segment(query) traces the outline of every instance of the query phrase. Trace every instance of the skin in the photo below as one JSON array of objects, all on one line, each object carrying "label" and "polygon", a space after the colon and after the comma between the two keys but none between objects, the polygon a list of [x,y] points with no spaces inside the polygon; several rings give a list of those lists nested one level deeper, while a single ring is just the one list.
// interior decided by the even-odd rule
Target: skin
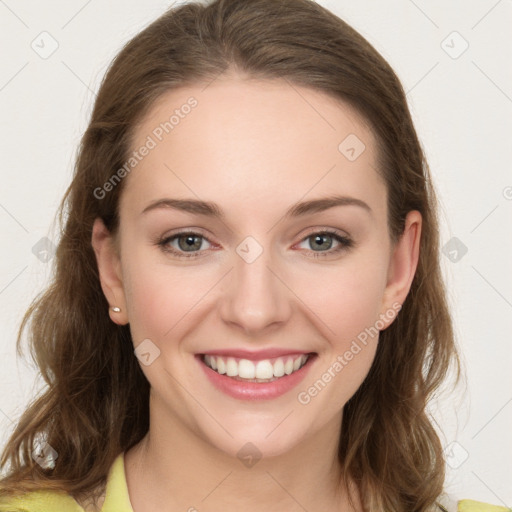
[{"label": "skin", "polygon": [[[126,177],[120,205],[119,251],[100,219],[95,220],[92,239],[104,292],[110,304],[122,308],[120,313],[109,312],[113,322],[130,325],[135,348],[147,337],[160,349],[160,356],[142,369],[150,383],[150,433],[124,456],[129,495],[135,512],[158,510],[244,511],[362,510],[357,490],[353,487],[354,508],[348,502],[336,453],[344,405],[361,385],[373,361],[379,336],[374,337],[306,406],[298,402],[297,395],[319,379],[365,328],[375,325],[380,316],[405,300],[417,266],[422,218],[418,211],[409,212],[403,237],[393,246],[387,227],[386,187],[377,170],[376,142],[372,131],[355,111],[321,92],[279,80],[261,81],[234,74],[217,79],[210,85],[189,86],[165,93],[138,127],[133,147],[139,148],[156,127],[193,95],[199,103]],[[273,400],[245,401],[229,397],[212,386],[193,357],[214,348],[262,349],[270,347],[313,351],[319,354],[304,382],[291,391]],[[216,202],[225,214],[222,220],[169,208],[156,209],[140,214],[151,202],[163,198],[198,199]],[[284,218],[285,211],[298,202],[334,195],[351,196],[367,203],[371,211],[355,205],[340,206],[296,218]],[[163,251],[153,240],[188,230],[200,233],[198,258],[182,258]],[[355,161],[348,160],[337,148],[349,134],[355,134],[367,147]],[[246,236],[253,236],[264,252],[250,264],[235,252]],[[317,246],[313,235],[328,227],[353,240],[353,246],[336,252],[339,242],[329,236]],[[242,464],[236,453],[249,441],[259,449],[263,458],[250,468]],[[177,239],[167,245],[185,252]]]}]

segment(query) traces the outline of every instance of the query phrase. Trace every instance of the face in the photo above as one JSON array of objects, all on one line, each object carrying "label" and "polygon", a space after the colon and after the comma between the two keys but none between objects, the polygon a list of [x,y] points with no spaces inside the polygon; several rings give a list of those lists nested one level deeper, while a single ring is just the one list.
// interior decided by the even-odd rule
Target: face
[{"label": "face", "polygon": [[[211,85],[184,88],[166,93],[137,128],[132,150],[152,146],[127,176],[120,200],[119,258],[99,240],[110,240],[99,220],[95,223],[93,239],[105,293],[111,305],[121,306],[122,313],[110,313],[114,322],[129,323],[135,347],[143,347],[143,370],[152,387],[152,417],[170,418],[206,442],[233,457],[248,440],[265,456],[278,455],[323,432],[339,432],[344,405],[364,381],[375,355],[379,330],[389,326],[408,292],[416,264],[420,222],[415,211],[409,214],[402,243],[392,245],[387,227],[387,188],[377,171],[376,142],[371,130],[352,109],[322,93],[279,80],[259,81],[234,77],[215,80]],[[257,372],[273,382],[247,382]],[[207,359],[218,371],[206,367],[201,354],[224,356]],[[177,108],[172,128],[161,128]]]}]

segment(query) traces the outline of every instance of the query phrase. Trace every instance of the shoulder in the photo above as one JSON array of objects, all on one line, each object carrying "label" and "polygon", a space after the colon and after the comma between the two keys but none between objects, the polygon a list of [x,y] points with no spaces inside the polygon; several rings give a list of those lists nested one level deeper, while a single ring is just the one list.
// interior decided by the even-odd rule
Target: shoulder
[{"label": "shoulder", "polygon": [[[0,495],[0,512],[85,512],[98,509],[89,502],[83,502],[81,506],[72,496],[65,492],[45,489],[41,489],[14,496],[4,497]],[[102,512],[133,512],[129,498],[124,467],[124,451],[115,459],[109,471],[106,485],[98,505]]]},{"label": "shoulder", "polygon": [[469,499],[456,500],[452,495],[443,493],[438,499],[436,512],[512,512],[512,509]]},{"label": "shoulder", "polygon": [[438,501],[437,506],[437,512],[512,512],[511,508],[497,506],[489,503],[485,503],[481,501],[469,500],[462,500],[456,501],[446,496],[444,496],[442,500]]},{"label": "shoulder", "polygon": [[466,499],[458,502],[457,512],[511,512],[512,509],[506,507],[488,504],[483,502]]},{"label": "shoulder", "polygon": [[26,493],[22,495],[10,497],[0,497],[0,512],[46,512],[50,511],[55,512],[85,512],[70,495],[62,492],[49,490],[39,490]]}]

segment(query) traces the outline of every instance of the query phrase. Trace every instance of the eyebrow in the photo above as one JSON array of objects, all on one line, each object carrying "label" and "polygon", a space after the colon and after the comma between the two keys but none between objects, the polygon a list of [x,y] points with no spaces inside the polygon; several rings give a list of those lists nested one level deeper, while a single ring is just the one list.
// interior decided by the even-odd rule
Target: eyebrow
[{"label": "eyebrow", "polygon": [[[324,211],[337,206],[356,206],[360,207],[371,214],[372,210],[366,202],[356,198],[345,196],[334,195],[332,196],[297,203],[286,211],[284,218],[294,218]],[[141,215],[156,209],[167,208],[174,209],[190,213],[212,217],[224,220],[225,216],[221,209],[216,203],[193,199],[185,199],[163,198],[155,201],[149,204],[141,213]]]}]

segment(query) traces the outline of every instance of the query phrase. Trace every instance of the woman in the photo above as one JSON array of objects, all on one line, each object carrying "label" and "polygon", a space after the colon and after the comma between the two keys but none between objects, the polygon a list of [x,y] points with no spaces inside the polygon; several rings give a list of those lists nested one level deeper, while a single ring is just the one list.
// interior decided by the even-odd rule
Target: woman
[{"label": "woman", "polygon": [[[27,312],[19,333],[30,323],[32,345],[49,389],[24,413],[3,454],[2,465],[11,464],[10,473],[2,480],[0,510],[133,511],[268,509],[288,510],[413,511],[443,510],[444,463],[441,444],[424,407],[451,367],[459,368],[438,260],[438,230],[434,190],[400,83],[388,64],[361,36],[332,13],[308,0],[218,0],[208,5],[188,4],[168,11],[126,45],[107,72],[82,142],[73,180],[60,207],[67,217],[57,253],[55,281]],[[477,502],[459,501],[458,510],[479,510]]]}]

